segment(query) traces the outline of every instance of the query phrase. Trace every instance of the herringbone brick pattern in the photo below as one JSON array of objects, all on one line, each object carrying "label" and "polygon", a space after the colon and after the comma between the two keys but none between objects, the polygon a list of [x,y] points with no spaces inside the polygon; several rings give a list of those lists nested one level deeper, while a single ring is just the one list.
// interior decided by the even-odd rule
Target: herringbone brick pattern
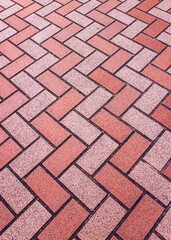
[{"label": "herringbone brick pattern", "polygon": [[171,190],[170,180],[171,176],[171,109],[171,66],[171,14],[171,0],[0,0],[0,240],[117,240],[165,240],[171,240],[171,212],[170,208]]}]

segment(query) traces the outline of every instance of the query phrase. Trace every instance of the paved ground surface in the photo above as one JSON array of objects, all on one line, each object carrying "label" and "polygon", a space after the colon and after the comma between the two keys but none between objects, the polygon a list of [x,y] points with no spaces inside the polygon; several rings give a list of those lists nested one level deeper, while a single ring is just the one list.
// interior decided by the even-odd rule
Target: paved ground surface
[{"label": "paved ground surface", "polygon": [[80,240],[102,240],[106,239],[141,240],[145,239],[156,240],[171,239],[171,211],[169,205],[171,194],[170,182],[171,174],[170,158],[171,154],[171,134],[169,130],[171,126],[171,96],[168,92],[171,88],[171,49],[169,45],[171,41],[170,12],[171,4],[170,0],[29,0],[0,0],[0,136],[0,240]]}]

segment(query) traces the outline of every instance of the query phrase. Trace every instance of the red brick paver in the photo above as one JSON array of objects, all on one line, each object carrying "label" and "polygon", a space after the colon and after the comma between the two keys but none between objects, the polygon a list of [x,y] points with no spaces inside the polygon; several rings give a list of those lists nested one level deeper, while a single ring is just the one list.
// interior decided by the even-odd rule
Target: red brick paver
[{"label": "red brick paver", "polygon": [[0,240],[113,240],[170,240],[170,230],[171,168],[171,92],[171,24],[171,4],[169,0],[0,0]]}]

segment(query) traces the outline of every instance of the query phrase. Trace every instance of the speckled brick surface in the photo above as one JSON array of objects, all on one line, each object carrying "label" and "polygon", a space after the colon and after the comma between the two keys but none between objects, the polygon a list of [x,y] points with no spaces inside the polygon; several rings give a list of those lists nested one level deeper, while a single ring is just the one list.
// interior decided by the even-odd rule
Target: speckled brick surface
[{"label": "speckled brick surface", "polygon": [[170,221],[171,179],[171,93],[171,0],[0,0],[0,240],[149,240],[171,240]]}]

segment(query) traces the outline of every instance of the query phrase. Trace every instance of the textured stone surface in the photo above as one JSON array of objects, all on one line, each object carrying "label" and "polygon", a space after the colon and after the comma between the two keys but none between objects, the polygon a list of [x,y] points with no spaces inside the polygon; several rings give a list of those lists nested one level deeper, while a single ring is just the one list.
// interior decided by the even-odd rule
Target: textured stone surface
[{"label": "textured stone surface", "polygon": [[60,181],[75,195],[90,209],[92,210],[99,204],[101,200],[105,197],[106,193],[100,188],[82,172],[76,167],[75,166],[71,166],[60,178]]},{"label": "textured stone surface", "polygon": [[157,232],[158,232],[167,240],[169,240],[171,231],[170,223],[171,219],[171,210],[170,208],[162,220],[159,224],[157,228],[156,227]]}]

